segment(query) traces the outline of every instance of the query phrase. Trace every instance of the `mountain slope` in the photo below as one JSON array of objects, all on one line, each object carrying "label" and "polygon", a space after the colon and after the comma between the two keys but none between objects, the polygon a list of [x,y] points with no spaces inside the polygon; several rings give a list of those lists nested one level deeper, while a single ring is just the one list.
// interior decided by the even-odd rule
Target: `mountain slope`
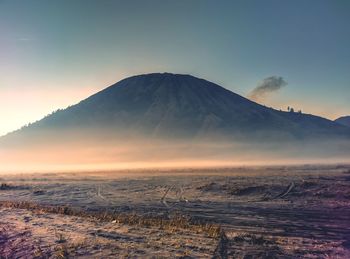
[{"label": "mountain slope", "polygon": [[350,116],[344,116],[342,117],[341,117],[335,120],[335,122],[345,126],[350,127]]},{"label": "mountain slope", "polygon": [[112,132],[112,134],[137,134],[148,137],[175,138],[191,138],[210,135],[247,138],[255,137],[272,138],[278,137],[299,138],[347,135],[349,131],[345,127],[333,122],[316,116],[303,114],[278,111],[262,106],[206,80],[196,78],[189,75],[181,75],[165,73],[155,73],[127,78],[111,86],[71,107],[57,112],[21,130],[14,133],[15,135],[38,131],[68,132],[72,130],[83,132],[88,131]]}]

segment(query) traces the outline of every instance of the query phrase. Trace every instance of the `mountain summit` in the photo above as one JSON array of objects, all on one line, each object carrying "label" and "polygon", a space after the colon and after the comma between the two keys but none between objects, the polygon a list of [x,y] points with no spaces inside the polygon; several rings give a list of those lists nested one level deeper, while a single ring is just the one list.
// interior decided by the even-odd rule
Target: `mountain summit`
[{"label": "mountain summit", "polygon": [[151,74],[140,75],[127,78],[64,110],[60,110],[29,126],[22,129],[14,134],[19,134],[32,131],[59,132],[74,130],[83,132],[92,130],[109,131],[115,134],[138,134],[150,137],[173,138],[191,138],[210,135],[245,138],[257,137],[272,138],[279,136],[296,138],[315,137],[325,135],[341,135],[349,133],[347,129],[336,123],[316,116],[297,113],[279,111],[260,105],[230,91],[211,82],[188,75],[164,73],[155,73]]}]

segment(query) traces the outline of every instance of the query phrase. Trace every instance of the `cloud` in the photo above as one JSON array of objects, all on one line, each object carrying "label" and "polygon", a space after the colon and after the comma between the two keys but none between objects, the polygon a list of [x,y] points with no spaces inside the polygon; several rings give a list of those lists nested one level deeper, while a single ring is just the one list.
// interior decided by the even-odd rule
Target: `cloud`
[{"label": "cloud", "polygon": [[283,78],[284,77],[276,76],[272,76],[264,79],[249,93],[248,98],[256,101],[262,99],[272,93],[277,91],[288,84]]}]

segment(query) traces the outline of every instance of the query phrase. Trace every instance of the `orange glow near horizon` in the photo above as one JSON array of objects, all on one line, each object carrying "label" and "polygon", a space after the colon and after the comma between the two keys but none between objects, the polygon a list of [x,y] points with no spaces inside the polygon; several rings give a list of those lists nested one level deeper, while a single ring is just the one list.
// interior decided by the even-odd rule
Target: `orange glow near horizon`
[{"label": "orange glow near horizon", "polygon": [[18,165],[2,165],[0,168],[0,174],[16,173],[14,174],[23,173],[57,173],[80,172],[101,172],[105,171],[138,170],[155,170],[198,169],[208,169],[212,168],[215,169],[224,168],[247,167],[281,166],[315,165],[344,164],[349,164],[349,161],[345,161],[344,159],[306,159],[302,160],[284,159],[273,161],[260,160],[252,161],[235,161],[205,160],[189,160],[174,162],[175,161],[152,162],[123,162],[113,163],[91,164],[71,164],[63,165],[65,164],[47,165],[43,164],[23,165],[23,167],[19,167]]},{"label": "orange glow near horizon", "polygon": [[102,82],[86,82],[82,81],[78,82],[72,82],[68,85],[63,86],[50,84],[49,86],[42,82],[43,87],[32,85],[27,85],[25,81],[20,83],[27,86],[19,90],[19,87],[15,87],[0,89],[0,100],[1,102],[0,117],[4,123],[0,123],[0,136],[1,136],[18,129],[27,124],[41,119],[47,115],[58,109],[63,109],[71,105],[77,104],[77,103],[113,84],[123,78],[121,74],[117,79],[108,78]]},{"label": "orange glow near horizon", "polygon": [[[21,149],[11,148],[0,148],[0,172],[5,173],[11,172],[15,173],[24,172],[50,172],[83,171],[117,170],[130,169],[152,169],[175,168],[197,168],[220,167],[255,166],[312,164],[335,163],[349,163],[350,161],[342,149],[347,147],[349,143],[311,143],[311,146],[303,142],[298,145],[286,144],[281,146],[240,143],[228,143],[224,141],[205,142],[171,141],[151,141],[147,139],[134,139],[130,141],[116,140],[106,143],[98,141],[94,143],[83,142],[75,139],[76,143],[70,141],[63,143],[54,140],[48,141],[48,145],[31,147],[26,144],[21,144]],[[328,151],[323,152],[326,146]]]}]

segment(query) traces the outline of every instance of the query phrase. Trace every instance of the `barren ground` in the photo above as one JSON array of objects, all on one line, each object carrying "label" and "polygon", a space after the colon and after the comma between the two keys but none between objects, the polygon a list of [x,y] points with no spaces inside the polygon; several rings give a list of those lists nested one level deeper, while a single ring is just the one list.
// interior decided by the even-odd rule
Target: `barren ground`
[{"label": "barren ground", "polygon": [[[350,258],[350,166],[303,166],[251,168],[161,170],[105,172],[18,174],[0,175],[0,256],[6,258],[63,258],[68,257],[95,258],[140,258],[150,257],[217,258]],[[48,205],[51,208],[57,207],[68,208],[82,213],[68,213],[64,211],[47,210]],[[211,230],[211,226],[222,226],[220,234]],[[129,220],[117,220],[119,215],[123,215]],[[183,218],[182,224],[174,219]],[[152,224],[143,219],[152,219]]]}]

